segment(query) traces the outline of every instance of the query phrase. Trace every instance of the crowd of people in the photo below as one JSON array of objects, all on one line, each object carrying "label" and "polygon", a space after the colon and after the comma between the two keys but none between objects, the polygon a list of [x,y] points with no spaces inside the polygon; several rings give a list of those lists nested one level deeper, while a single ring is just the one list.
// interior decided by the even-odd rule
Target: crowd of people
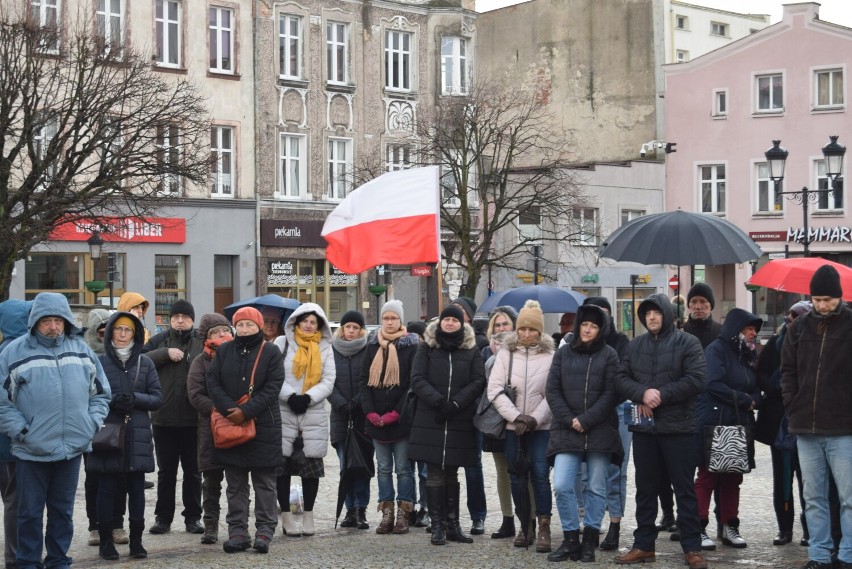
[{"label": "crowd of people", "polygon": [[[68,567],[75,493],[83,460],[90,543],[104,560],[119,560],[117,545],[128,544],[131,558],[145,558],[145,473],[158,472],[151,535],[170,533],[177,509],[177,471],[182,468],[182,516],[186,533],[200,535],[201,544],[218,544],[223,484],[227,502],[225,552],[268,552],[280,519],[284,536],[296,538],[315,535],[314,510],[330,441],[343,473],[352,463],[374,464],[378,486],[376,534],[407,534],[412,527],[427,527],[430,544],[468,543],[485,531],[486,501],[482,452],[493,454],[502,524],[491,536],[546,555],[547,561],[596,561],[596,550],[619,550],[627,493],[627,467],[633,451],[636,526],[630,546],[612,559],[620,566],[654,561],[658,533],[667,531],[683,550],[686,567],[707,568],[702,552],[718,547],[709,532],[712,499],[720,543],[737,549],[748,545],[740,530],[739,497],[744,474],[754,467],[754,440],[770,446],[778,546],[792,542],[796,516],[792,485],[797,481],[803,545],[809,546],[805,569],[852,566],[852,418],[846,377],[852,345],[852,312],[844,306],[837,270],[823,265],[811,279],[811,300],[794,303],[782,327],[760,349],[761,318],[740,308],[729,309],[722,324],[713,319],[714,291],[704,283],[694,284],[685,298],[654,295],[639,303],[637,317],[648,332],[630,340],[615,328],[608,300],[593,296],[560,321],[560,334],[548,335],[539,303],[528,300],[521,309],[497,307],[482,331],[472,326],[477,304],[460,296],[429,323],[406,322],[402,302],[389,299],[379,310],[381,325],[369,333],[361,312],[347,312],[334,332],[321,306],[306,302],[287,315],[277,309],[242,307],[229,318],[212,312],[197,319],[193,305],[182,299],[171,305],[168,330],[151,336],[143,324],[149,302],[136,292],[123,295],[115,312],[91,310],[86,330],[78,329],[64,295],[40,292],[33,301],[0,302],[0,434],[0,487],[4,503],[5,567]],[[371,499],[370,468],[345,472],[343,530],[368,530]],[[488,437],[474,427],[474,416],[493,406],[505,435]],[[743,427],[743,448],[717,448],[721,427]],[[464,468],[470,531],[463,529],[459,468]],[[303,500],[301,516],[291,511],[292,477],[299,477]],[[551,516],[555,501],[563,534],[552,544]],[[717,464],[726,453],[744,455],[738,468]],[[226,440],[211,420],[239,437]],[[253,489],[255,530],[248,528]]]}]

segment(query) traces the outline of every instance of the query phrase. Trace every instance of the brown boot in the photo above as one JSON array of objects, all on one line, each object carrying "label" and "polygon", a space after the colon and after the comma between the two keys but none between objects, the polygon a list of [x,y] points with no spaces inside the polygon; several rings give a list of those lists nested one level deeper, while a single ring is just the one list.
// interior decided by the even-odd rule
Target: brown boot
[{"label": "brown boot", "polygon": [[382,519],[376,530],[376,534],[388,534],[392,532],[394,527],[395,506],[393,501],[384,501],[378,503],[377,510],[382,513]]},{"label": "brown boot", "polygon": [[687,565],[690,569],[707,569],[708,567],[707,563],[703,558],[700,551],[694,551],[685,553],[685,561]]},{"label": "brown boot", "polygon": [[536,542],[536,552],[543,553],[547,553],[551,552],[551,538],[550,529],[551,515],[540,515],[538,518],[538,538]]},{"label": "brown boot", "polygon": [[623,554],[616,556],[614,560],[615,564],[624,565],[628,565],[640,563],[651,563],[655,561],[655,551],[645,551],[634,548]]},{"label": "brown boot", "polygon": [[409,530],[410,517],[414,510],[412,502],[404,501],[398,501],[398,514],[396,517],[396,523],[391,533],[398,534],[407,534]]},{"label": "brown boot", "polygon": [[205,531],[201,539],[201,544],[215,544],[218,540],[218,519],[212,519],[204,518],[203,520]]},{"label": "brown boot", "polygon": [[528,532],[525,537],[521,528],[519,530],[514,541],[514,547],[527,547],[531,545],[535,542],[535,529],[536,523],[534,519],[529,521],[529,527]]}]

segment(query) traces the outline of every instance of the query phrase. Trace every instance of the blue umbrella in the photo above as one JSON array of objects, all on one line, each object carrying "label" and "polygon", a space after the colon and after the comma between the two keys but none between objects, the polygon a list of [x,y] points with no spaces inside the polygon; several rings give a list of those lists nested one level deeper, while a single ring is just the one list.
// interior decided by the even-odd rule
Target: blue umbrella
[{"label": "blue umbrella", "polygon": [[527,300],[537,300],[541,306],[543,313],[574,313],[586,297],[581,293],[557,287],[546,285],[528,285],[496,293],[490,297],[479,307],[478,312],[490,313],[495,307],[508,305],[519,311]]},{"label": "blue umbrella", "polygon": [[297,300],[283,297],[275,294],[268,294],[263,296],[250,298],[239,301],[227,306],[223,309],[224,315],[230,320],[238,309],[248,306],[253,307],[261,311],[265,308],[272,308],[280,310],[282,325],[295,309],[299,307],[301,303]]}]

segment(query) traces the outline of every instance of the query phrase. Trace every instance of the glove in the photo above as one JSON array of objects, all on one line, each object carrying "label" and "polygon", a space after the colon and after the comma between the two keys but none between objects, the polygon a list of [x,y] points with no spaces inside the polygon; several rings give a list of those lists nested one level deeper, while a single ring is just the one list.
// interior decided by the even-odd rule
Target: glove
[{"label": "glove", "polygon": [[394,410],[383,415],[382,415],[381,419],[386,427],[392,424],[398,422],[399,418],[400,418],[399,413]]},{"label": "glove", "polygon": [[453,401],[446,401],[441,404],[441,412],[447,419],[451,418],[457,414],[459,410],[458,405]]},{"label": "glove", "polygon": [[367,414],[366,418],[375,428],[380,428],[382,420],[380,416],[377,413],[374,412]]},{"label": "glove", "polygon": [[110,403],[110,407],[117,412],[127,414],[133,410],[135,401],[135,396],[131,393],[122,393],[113,397]]},{"label": "glove", "polygon": [[351,407],[350,403],[346,403],[341,405],[338,410],[338,414],[344,419],[349,420],[351,417]]},{"label": "glove", "polygon": [[528,430],[526,422],[522,420],[516,419],[513,423],[515,434],[519,437],[524,435]]},{"label": "glove", "polygon": [[523,421],[526,425],[528,431],[534,431],[537,425],[537,420],[533,417],[529,415],[524,415],[522,414],[516,418],[516,421]]},{"label": "glove", "polygon": [[311,400],[309,396],[305,394],[299,395],[294,394],[289,397],[287,401],[288,405],[295,414],[304,414],[307,410]]}]

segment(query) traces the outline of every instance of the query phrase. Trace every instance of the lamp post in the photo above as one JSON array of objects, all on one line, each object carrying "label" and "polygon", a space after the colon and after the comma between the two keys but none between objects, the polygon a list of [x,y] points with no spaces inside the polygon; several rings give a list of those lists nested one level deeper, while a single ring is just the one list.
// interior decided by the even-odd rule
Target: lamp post
[{"label": "lamp post", "polygon": [[[101,258],[104,241],[100,235],[99,231],[94,230],[92,234],[87,241],[90,251],[90,256],[93,261],[93,270],[94,268],[96,271],[97,261]],[[103,281],[92,280],[85,283],[86,288],[94,294],[94,301],[96,305],[98,293],[102,291],[104,287]]]},{"label": "lamp post", "polygon": [[806,186],[797,191],[778,191],[780,184],[783,180],[786,161],[789,154],[787,150],[780,146],[780,140],[773,140],[773,146],[764,153],[769,166],[770,178],[774,183],[777,196],[792,196],[793,200],[801,203],[803,212],[803,236],[802,240],[804,252],[804,257],[809,257],[810,252],[809,245],[810,239],[808,217],[809,204],[816,201],[823,194],[827,195],[833,193],[836,189],[837,182],[842,172],[843,159],[846,151],[846,147],[837,143],[838,135],[832,135],[828,144],[821,149],[825,160],[827,177],[831,180],[831,188],[811,190]]}]

